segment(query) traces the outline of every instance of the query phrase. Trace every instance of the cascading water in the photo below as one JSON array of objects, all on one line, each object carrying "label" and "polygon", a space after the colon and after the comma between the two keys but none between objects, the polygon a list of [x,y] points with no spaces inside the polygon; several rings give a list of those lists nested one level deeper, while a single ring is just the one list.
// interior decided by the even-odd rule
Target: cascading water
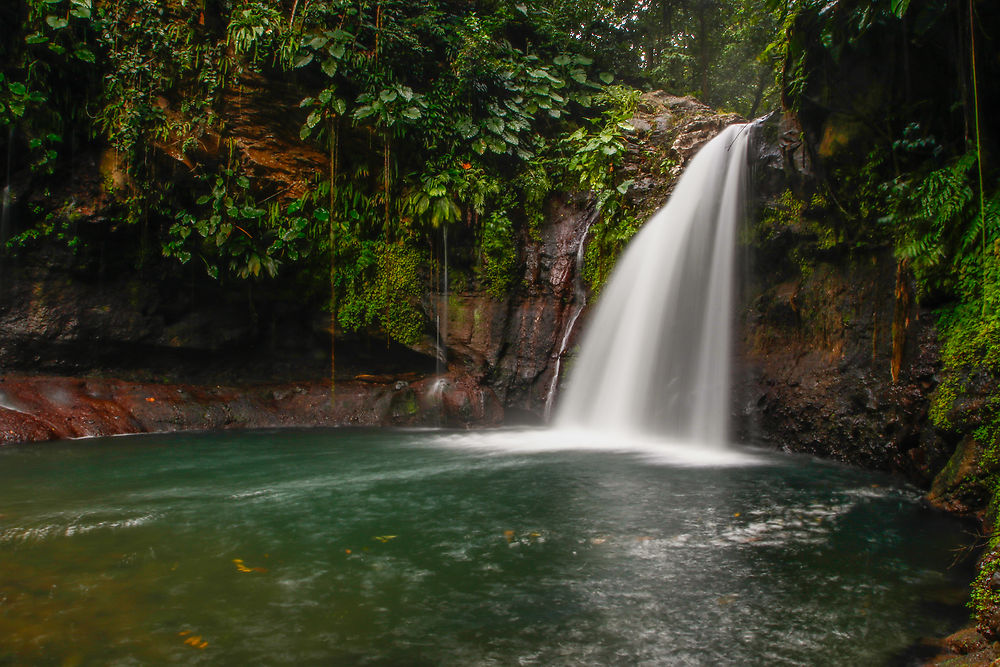
[{"label": "cascading water", "polygon": [[667,204],[643,226],[620,258],[584,334],[582,347],[557,411],[555,426],[562,428],[584,428],[620,432],[651,432],[718,445],[726,442],[728,422],[731,312],[733,308],[734,251],[737,223],[744,218],[748,125],[732,125],[703,147],[686,168]]}]

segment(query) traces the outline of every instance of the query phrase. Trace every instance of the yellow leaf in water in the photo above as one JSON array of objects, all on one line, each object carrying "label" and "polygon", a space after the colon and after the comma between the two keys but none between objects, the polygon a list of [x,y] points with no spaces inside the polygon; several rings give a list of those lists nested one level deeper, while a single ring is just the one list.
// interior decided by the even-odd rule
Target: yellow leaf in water
[{"label": "yellow leaf in water", "polygon": [[180,632],[179,631],[178,636],[185,636],[189,634],[190,634],[190,630],[184,630]]},{"label": "yellow leaf in water", "polygon": [[242,559],[233,559],[232,563],[233,562],[236,566],[237,570],[243,573],[249,573],[254,571],[261,570],[258,568],[250,568],[245,565]]},{"label": "yellow leaf in water", "polygon": [[735,517],[740,517],[741,515],[741,513],[739,512],[737,512],[732,515]]},{"label": "yellow leaf in water", "polygon": [[209,642],[205,641],[198,645],[199,650],[200,649],[204,649],[207,648]]},{"label": "yellow leaf in water", "polygon": [[505,530],[503,534],[508,543],[512,542],[514,539],[515,535],[515,531],[511,530]]},{"label": "yellow leaf in water", "polygon": [[389,541],[398,537],[397,535],[386,535],[382,536],[377,536],[372,538],[382,543],[385,543]]}]

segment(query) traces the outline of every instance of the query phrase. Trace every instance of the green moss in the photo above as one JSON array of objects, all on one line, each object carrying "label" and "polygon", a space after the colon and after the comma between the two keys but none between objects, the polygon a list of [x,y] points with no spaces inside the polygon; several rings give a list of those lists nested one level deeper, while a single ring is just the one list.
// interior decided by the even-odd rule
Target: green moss
[{"label": "green moss", "polygon": [[516,282],[519,267],[517,246],[512,221],[504,212],[500,211],[489,215],[484,222],[481,234],[481,255],[480,274],[487,291],[494,298],[501,299],[507,295]]},{"label": "green moss", "polygon": [[412,246],[401,243],[386,244],[378,243],[368,249],[374,256],[365,275],[360,275],[349,283],[346,292],[339,297],[338,323],[347,330],[356,330],[377,324],[392,338],[406,345],[416,344],[424,334],[425,319],[418,305],[425,286],[421,278],[426,261],[425,255]]}]

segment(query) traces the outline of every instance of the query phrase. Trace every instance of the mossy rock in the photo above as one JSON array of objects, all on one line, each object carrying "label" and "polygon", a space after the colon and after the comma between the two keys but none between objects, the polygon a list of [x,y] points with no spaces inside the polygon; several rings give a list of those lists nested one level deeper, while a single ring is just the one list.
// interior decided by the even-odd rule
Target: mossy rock
[{"label": "mossy rock", "polygon": [[948,462],[934,480],[928,498],[934,504],[955,512],[968,513],[982,510],[990,500],[989,490],[984,482],[984,474],[981,465],[984,448],[973,436],[966,436],[959,443]]}]

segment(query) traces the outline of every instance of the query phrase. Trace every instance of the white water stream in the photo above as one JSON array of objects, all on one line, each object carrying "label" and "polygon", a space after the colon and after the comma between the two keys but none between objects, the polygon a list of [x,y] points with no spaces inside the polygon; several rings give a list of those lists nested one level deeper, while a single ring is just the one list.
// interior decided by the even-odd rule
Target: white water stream
[{"label": "white water stream", "polygon": [[726,442],[729,411],[731,316],[733,308],[735,238],[738,222],[744,218],[748,125],[732,125],[703,147],[686,168],[667,204],[644,225],[623,253],[586,326],[582,346],[556,413],[555,425],[560,428],[584,428],[623,433],[653,433],[720,446]]}]

